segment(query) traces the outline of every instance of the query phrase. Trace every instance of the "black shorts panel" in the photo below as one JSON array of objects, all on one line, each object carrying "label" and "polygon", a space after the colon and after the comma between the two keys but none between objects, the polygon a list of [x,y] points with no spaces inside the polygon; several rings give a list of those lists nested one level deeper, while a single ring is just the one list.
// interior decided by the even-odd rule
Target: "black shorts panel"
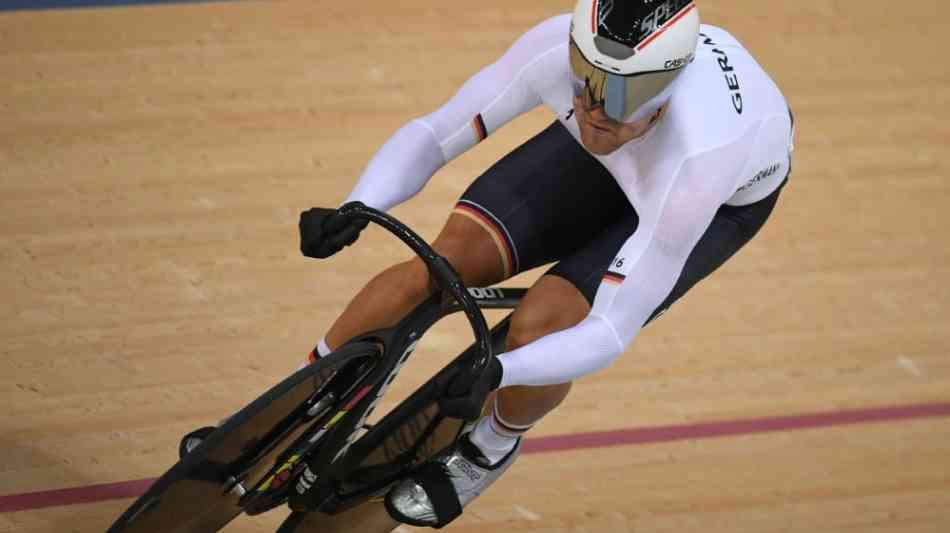
[{"label": "black shorts panel", "polygon": [[[692,287],[723,264],[756,235],[770,215],[778,199],[782,186],[764,199],[752,204],[738,207],[724,205],[719,209],[705,232],[689,256],[675,286],[665,300],[653,313],[648,322],[666,310]],[[625,217],[607,228],[586,246],[569,256],[563,258],[546,274],[555,275],[568,280],[579,289],[592,306],[598,289],[610,263],[638,225],[635,217]]]},{"label": "black shorts panel", "polygon": [[[460,200],[457,209],[482,221],[508,249],[511,275],[557,261],[547,273],[561,277],[572,283],[592,305],[607,268],[623,244],[638,229],[639,217],[610,173],[576,141],[558,121],[504,157],[473,182]],[[671,293],[652,315],[651,320],[660,314],[698,282],[718,268],[757,233],[772,212],[782,187],[759,202],[744,206],[722,206],[690,255]]]},{"label": "black shorts panel", "polygon": [[511,275],[559,260],[588,244],[592,238],[632,209],[624,194],[610,173],[579,144],[559,122],[555,123],[501,159],[473,182],[460,199],[458,206],[468,214],[477,216],[511,247]]}]

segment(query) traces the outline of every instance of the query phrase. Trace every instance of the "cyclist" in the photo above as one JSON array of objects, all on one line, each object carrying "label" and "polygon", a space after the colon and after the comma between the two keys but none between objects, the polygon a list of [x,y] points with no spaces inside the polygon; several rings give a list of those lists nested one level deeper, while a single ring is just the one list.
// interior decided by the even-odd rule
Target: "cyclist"
[{"label": "cyclist", "polygon": [[[766,222],[789,175],[794,123],[781,91],[736,38],[720,28],[701,24],[694,1],[579,0],[573,13],[554,17],[529,30],[496,62],[477,73],[442,107],[401,127],[374,156],[348,198],[385,211],[415,195],[438,169],[513,119],[543,103],[558,117],[552,124],[480,175],[462,196],[434,244],[470,286],[486,286],[550,262],[555,265],[532,286],[513,316],[505,350],[466,395],[445,400],[442,409],[472,419],[495,389],[490,409],[458,443],[389,493],[386,506],[395,519],[414,525],[443,526],[508,468],[517,457],[522,435],[567,396],[572,380],[609,366],[631,343],[640,329],[740,249]],[[321,341],[314,358],[325,354],[360,333],[393,325],[434,291],[424,264],[417,258],[384,270],[359,292]],[[366,222],[348,221],[335,210],[315,208],[300,214],[301,249],[306,256],[326,258],[355,241]]]}]

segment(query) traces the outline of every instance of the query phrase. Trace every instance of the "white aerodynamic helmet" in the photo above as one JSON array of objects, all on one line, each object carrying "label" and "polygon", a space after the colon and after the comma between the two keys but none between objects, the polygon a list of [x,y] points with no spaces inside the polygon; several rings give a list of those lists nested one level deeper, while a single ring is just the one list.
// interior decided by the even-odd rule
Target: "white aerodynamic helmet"
[{"label": "white aerodynamic helmet", "polygon": [[570,58],[575,96],[582,97],[587,108],[601,106],[609,117],[618,121],[638,120],[655,111],[668,97],[671,84],[683,68],[694,59],[700,24],[698,11],[693,0],[578,0],[573,17],[570,36]]}]

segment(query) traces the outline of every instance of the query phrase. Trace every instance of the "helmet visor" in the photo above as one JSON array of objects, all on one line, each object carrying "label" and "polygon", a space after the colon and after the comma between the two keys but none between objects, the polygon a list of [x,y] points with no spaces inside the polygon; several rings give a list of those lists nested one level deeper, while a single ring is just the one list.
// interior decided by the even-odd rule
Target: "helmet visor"
[{"label": "helmet visor", "polygon": [[572,72],[574,96],[581,98],[586,109],[602,108],[608,117],[621,122],[625,121],[645,104],[658,95],[672,82],[679,73],[679,69],[655,71],[628,75],[614,74],[596,66],[585,57],[572,38],[570,44],[570,63]]}]

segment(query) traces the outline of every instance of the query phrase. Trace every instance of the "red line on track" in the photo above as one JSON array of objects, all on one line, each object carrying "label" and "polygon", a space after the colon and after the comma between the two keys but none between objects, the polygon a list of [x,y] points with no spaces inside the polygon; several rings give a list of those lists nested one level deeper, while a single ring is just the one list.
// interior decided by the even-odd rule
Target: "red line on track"
[{"label": "red line on track", "polygon": [[[950,416],[950,402],[892,407],[860,409],[836,412],[741,420],[697,423],[544,437],[525,440],[524,453],[540,453],[615,446],[643,444],[796,430],[857,424]],[[143,493],[154,481],[154,478],[136,480],[79,487],[0,496],[0,513],[4,513],[136,497]]]},{"label": "red line on track", "polygon": [[51,507],[63,506],[127,498],[136,498],[145,492],[155,480],[154,478],[144,479],[55,490],[0,496],[0,513],[12,512]]},{"label": "red line on track", "polygon": [[811,414],[729,421],[699,423],[553,436],[526,440],[523,449],[524,453],[539,453],[601,447],[666,442],[680,440],[698,439],[806,429],[864,423],[896,421],[909,419],[950,416],[950,403],[851,410],[820,414]]}]

